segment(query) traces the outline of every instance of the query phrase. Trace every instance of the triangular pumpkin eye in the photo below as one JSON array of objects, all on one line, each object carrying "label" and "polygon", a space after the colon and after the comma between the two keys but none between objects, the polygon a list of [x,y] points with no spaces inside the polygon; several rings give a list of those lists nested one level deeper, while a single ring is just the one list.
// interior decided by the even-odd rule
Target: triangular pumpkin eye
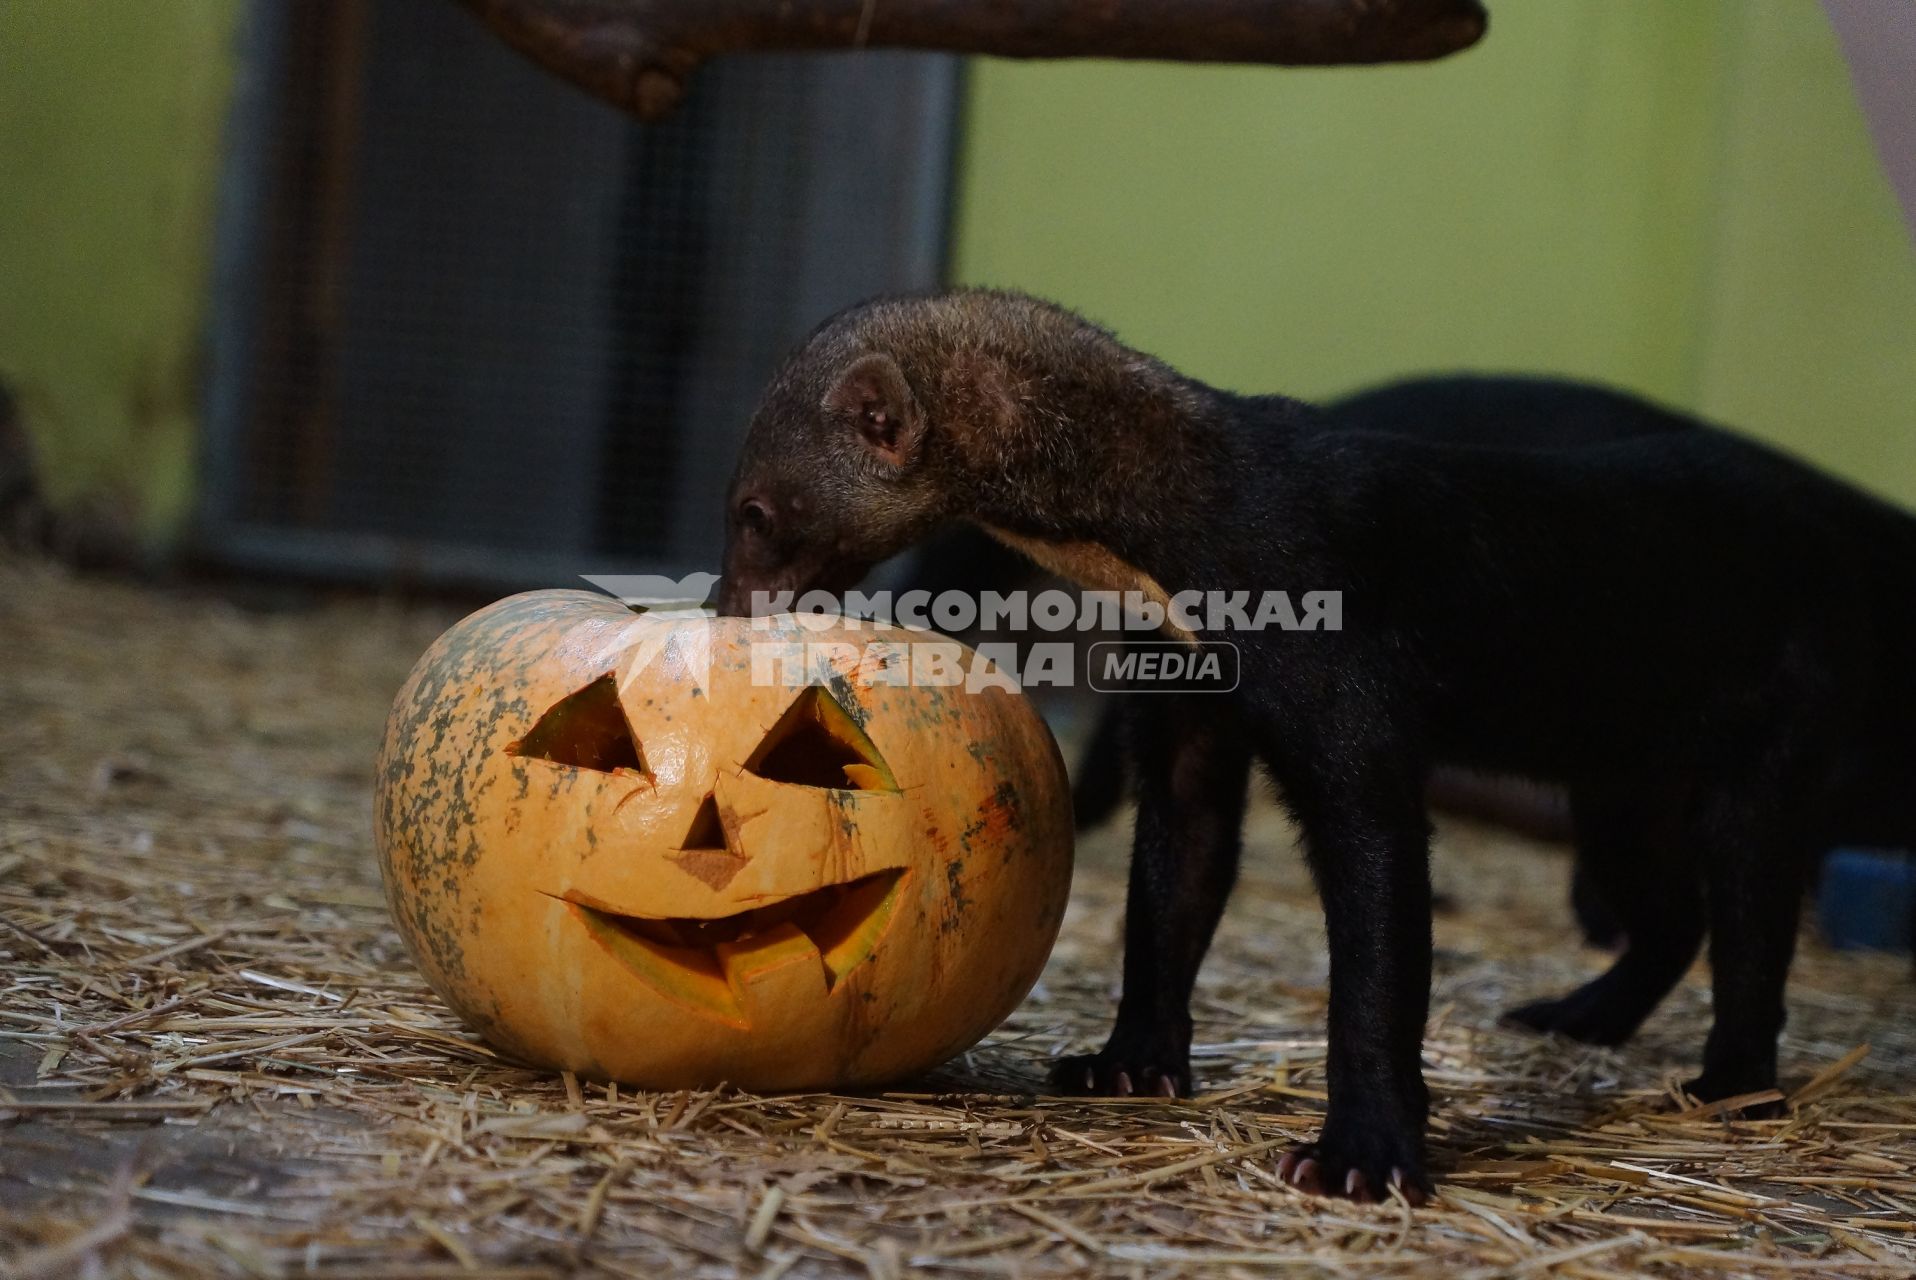
[{"label": "triangular pumpkin eye", "polygon": [[889,768],[859,724],[823,686],[807,686],[768,733],[744,765],[746,770],[772,781],[824,788],[895,791],[899,788]]},{"label": "triangular pumpkin eye", "polygon": [[556,703],[544,713],[525,737],[507,747],[507,754],[544,759],[562,765],[607,772],[623,770],[647,772],[638,741],[632,733],[619,699],[618,683],[613,673],[608,673]]}]

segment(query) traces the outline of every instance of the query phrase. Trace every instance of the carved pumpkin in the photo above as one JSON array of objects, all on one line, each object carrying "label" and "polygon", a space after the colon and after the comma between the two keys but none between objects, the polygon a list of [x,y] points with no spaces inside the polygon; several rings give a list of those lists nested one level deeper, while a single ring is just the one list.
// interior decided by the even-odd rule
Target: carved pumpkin
[{"label": "carved pumpkin", "polygon": [[[756,1090],[876,1084],[921,1072],[971,1045],[1009,1013],[1034,982],[1055,939],[1068,891],[1072,839],[1065,772],[1046,726],[1016,690],[902,682],[898,644],[944,638],[837,619],[822,633],[789,618],[769,621],[637,614],[611,598],[574,590],[512,596],[458,623],[429,649],[397,697],[379,760],[374,826],[388,898],[400,928],[435,991],[495,1045],[528,1062],[660,1089],[733,1083]],[[806,644],[820,660],[776,666],[766,655]]]}]

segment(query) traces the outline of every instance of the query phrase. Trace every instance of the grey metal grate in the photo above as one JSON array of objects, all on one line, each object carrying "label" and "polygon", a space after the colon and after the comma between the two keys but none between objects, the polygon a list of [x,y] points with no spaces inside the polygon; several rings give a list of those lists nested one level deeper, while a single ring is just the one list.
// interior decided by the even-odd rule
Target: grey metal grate
[{"label": "grey metal grate", "polygon": [[349,576],[405,575],[498,584],[561,580],[582,571],[713,567],[723,482],[755,393],[783,350],[826,312],[868,293],[933,285],[940,276],[956,85],[953,62],[918,54],[736,59],[705,69],[680,113],[660,126],[641,126],[554,81],[494,41],[452,4],[411,0],[261,0],[254,6],[225,194],[203,521],[206,551],[232,562]]}]

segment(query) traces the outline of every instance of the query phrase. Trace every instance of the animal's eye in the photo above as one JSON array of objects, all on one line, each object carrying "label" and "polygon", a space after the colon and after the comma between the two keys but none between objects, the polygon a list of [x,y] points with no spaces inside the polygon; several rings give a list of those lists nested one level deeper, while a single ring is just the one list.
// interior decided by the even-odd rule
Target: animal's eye
[{"label": "animal's eye", "polygon": [[741,527],[754,535],[763,536],[769,532],[772,524],[771,512],[765,504],[756,499],[748,499],[738,508],[738,517]]}]

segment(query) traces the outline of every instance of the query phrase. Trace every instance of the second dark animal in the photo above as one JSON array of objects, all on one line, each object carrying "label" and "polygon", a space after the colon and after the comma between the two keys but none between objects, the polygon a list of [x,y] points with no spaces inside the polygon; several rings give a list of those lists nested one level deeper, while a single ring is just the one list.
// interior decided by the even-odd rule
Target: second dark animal
[{"label": "second dark animal", "polygon": [[[1321,423],[1326,429],[1384,432],[1433,443],[1509,449],[1572,449],[1694,429],[1700,421],[1615,389],[1566,379],[1529,376],[1444,375],[1407,378],[1356,392],[1324,405]],[[1490,778],[1442,768],[1435,773],[1429,787],[1432,806],[1490,821],[1544,839],[1570,840],[1572,819],[1562,790],[1515,778]],[[1073,775],[1074,813],[1081,830],[1109,821],[1124,800],[1131,777],[1125,700],[1106,696]],[[1572,906],[1588,941],[1610,947],[1621,941],[1621,926],[1588,869],[1579,867],[1573,883]]]},{"label": "second dark animal", "polygon": [[865,303],[822,324],[776,374],[755,416],[733,481],[721,607],[744,612],[759,592],[848,587],[873,564],[951,521],[971,521],[1090,587],[1148,592],[1339,591],[1341,629],[1238,631],[1242,681],[1235,694],[1152,699],[1127,913],[1123,995],[1105,1048],[1058,1064],[1056,1081],[1083,1092],[1188,1091],[1192,983],[1235,878],[1248,770],[1261,758],[1299,823],[1325,911],[1330,959],[1326,1118],[1319,1138],[1283,1159],[1280,1174],[1304,1189],[1368,1199],[1394,1188],[1423,1197],[1428,1096],[1419,1059],[1432,973],[1425,780],[1439,763],[1567,785],[1583,855],[1624,917],[1629,944],[1608,972],[1572,994],[1520,1010],[1527,1024],[1603,1043],[1629,1036],[1710,941],[1714,1019],[1690,1093],[1709,1101],[1771,1089],[1802,891],[1819,841],[1835,830],[1906,845],[1916,838],[1916,591],[1916,519],[1760,445],[1706,427],[1567,452],[1461,448],[1381,432],[1324,430],[1317,410],[1287,397],[1232,395],[1185,377],[1063,309],[1018,295],[968,292]]}]

